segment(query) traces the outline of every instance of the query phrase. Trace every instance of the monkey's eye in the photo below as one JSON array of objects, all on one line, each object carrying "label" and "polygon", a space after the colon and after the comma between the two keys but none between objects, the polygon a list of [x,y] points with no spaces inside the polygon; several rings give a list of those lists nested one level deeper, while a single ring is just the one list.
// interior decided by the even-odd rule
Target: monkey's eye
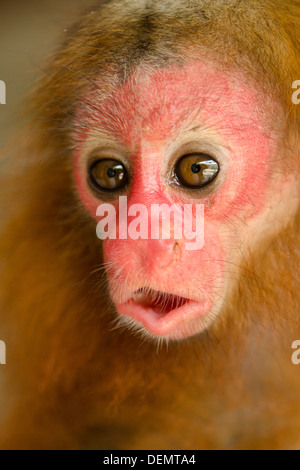
[{"label": "monkey's eye", "polygon": [[174,170],[175,176],[180,183],[184,186],[195,189],[199,189],[204,187],[211,183],[216,177],[219,171],[219,164],[210,156],[206,154],[201,153],[197,154],[192,154],[186,155],[180,158],[176,165]]},{"label": "monkey's eye", "polygon": [[123,189],[126,185],[128,181],[128,174],[126,169],[120,161],[112,159],[103,159],[97,161],[93,163],[89,169],[89,177],[90,181],[95,188],[104,191],[117,191]]}]

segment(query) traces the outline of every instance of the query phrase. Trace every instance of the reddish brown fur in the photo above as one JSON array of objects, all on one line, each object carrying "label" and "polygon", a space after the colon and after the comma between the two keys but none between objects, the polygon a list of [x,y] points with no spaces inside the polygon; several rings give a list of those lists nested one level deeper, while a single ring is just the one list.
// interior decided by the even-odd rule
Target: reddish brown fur
[{"label": "reddish brown fur", "polygon": [[[180,62],[181,50],[174,47],[180,37],[186,53],[192,55],[197,47],[243,69],[258,79],[268,92],[277,94],[286,108],[291,134],[299,123],[299,108],[291,104],[291,83],[300,77],[299,2],[285,1],[210,2],[205,0],[192,2],[190,19],[188,9],[169,6],[166,14],[152,14],[153,26],[143,32],[144,43],[140,43],[138,34],[139,16],[129,7],[119,8],[119,2],[103,2],[103,13],[89,15],[79,28],[73,30],[68,41],[50,64],[48,73],[35,95],[31,109],[33,116],[28,138],[6,161],[10,162],[1,183],[5,211],[9,205],[8,221],[2,233],[0,242],[2,278],[0,336],[7,344],[7,366],[1,366],[1,385],[3,380],[1,448],[12,448],[221,449],[300,448],[300,388],[299,371],[291,362],[291,342],[300,338],[299,247],[299,217],[273,241],[266,241],[262,254],[253,254],[253,260],[243,267],[241,279],[226,309],[216,323],[199,337],[158,349],[127,331],[112,330],[115,314],[106,292],[105,275],[100,269],[99,242],[95,236],[95,224],[81,206],[75,190],[71,167],[72,131],[71,126],[75,97],[92,86],[93,80],[103,74],[103,94],[112,86],[105,78],[106,70],[113,71],[121,82],[140,61]],[[286,10],[294,9],[298,23],[293,24]],[[195,16],[194,7],[203,13]]]}]

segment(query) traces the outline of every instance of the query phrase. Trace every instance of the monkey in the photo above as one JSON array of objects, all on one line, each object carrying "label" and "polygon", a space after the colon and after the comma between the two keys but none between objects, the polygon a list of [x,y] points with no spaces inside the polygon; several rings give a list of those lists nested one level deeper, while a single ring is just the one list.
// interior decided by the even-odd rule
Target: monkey
[{"label": "monkey", "polygon": [[[0,241],[1,260],[0,335],[6,346],[6,365],[1,365],[1,421],[0,444],[1,449],[199,449],[272,450],[300,448],[300,374],[292,360],[292,344],[300,338],[299,246],[299,107],[292,102],[293,84],[300,77],[300,2],[296,0],[218,0],[101,0],[70,29],[61,47],[52,56],[39,83],[28,99],[27,120],[11,147],[3,152],[0,188],[3,217]],[[204,243],[201,249],[187,251],[187,238],[176,236],[172,218],[170,238],[131,238],[118,236],[99,240],[96,234],[98,208],[109,205],[115,209],[117,236],[121,230],[121,198],[125,198],[129,207],[142,203],[148,210],[155,205],[189,205],[194,226],[197,205],[204,207]]]}]

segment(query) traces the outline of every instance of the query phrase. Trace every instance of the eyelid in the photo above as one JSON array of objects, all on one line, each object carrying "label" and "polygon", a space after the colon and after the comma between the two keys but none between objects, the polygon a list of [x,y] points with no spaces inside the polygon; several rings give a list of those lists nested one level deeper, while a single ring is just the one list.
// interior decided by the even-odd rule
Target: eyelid
[{"label": "eyelid", "polygon": [[203,153],[208,155],[212,158],[218,163],[220,167],[223,165],[224,158],[224,154],[226,153],[225,147],[221,145],[217,144],[212,144],[202,139],[197,140],[189,141],[179,146],[174,150],[172,149],[169,154],[168,159],[166,163],[164,172],[167,177],[171,176],[172,171],[176,164],[183,156],[191,154],[198,154]]},{"label": "eyelid", "polygon": [[129,158],[128,153],[121,149],[115,149],[117,148],[106,146],[108,147],[103,147],[95,148],[90,152],[88,154],[86,161],[87,167],[91,166],[96,162],[100,160],[110,159],[119,161],[123,164],[127,171],[131,173],[131,163]]}]

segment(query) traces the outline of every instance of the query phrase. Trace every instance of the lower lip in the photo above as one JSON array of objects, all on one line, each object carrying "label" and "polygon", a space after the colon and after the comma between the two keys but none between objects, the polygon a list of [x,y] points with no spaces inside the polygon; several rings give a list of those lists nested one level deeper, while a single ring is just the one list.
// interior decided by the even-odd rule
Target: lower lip
[{"label": "lower lip", "polygon": [[118,313],[136,321],[137,322],[142,325],[152,334],[159,337],[167,337],[171,339],[181,339],[190,336],[199,332],[195,324],[199,318],[203,318],[212,309],[208,302],[202,302],[190,301],[185,304],[184,305],[165,314],[156,313],[152,308],[130,301],[124,304],[117,305],[117,309]]}]

